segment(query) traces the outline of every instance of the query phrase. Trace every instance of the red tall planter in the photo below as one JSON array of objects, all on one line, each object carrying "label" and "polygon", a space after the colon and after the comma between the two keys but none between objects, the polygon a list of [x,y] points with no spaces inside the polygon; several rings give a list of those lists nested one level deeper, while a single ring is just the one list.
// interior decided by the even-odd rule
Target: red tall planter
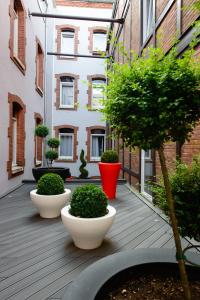
[{"label": "red tall planter", "polygon": [[115,198],[116,194],[116,189],[117,181],[121,167],[121,163],[104,163],[100,162],[99,165],[100,175],[101,173],[102,186],[103,190],[107,196],[110,200]]}]

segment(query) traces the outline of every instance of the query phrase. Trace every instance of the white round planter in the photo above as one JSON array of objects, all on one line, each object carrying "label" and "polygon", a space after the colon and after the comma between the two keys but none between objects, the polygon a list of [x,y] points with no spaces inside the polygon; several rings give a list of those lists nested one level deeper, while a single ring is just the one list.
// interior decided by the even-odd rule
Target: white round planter
[{"label": "white round planter", "polygon": [[62,194],[56,195],[40,195],[35,192],[38,190],[32,190],[30,193],[31,200],[32,200],[35,205],[38,209],[41,217],[46,218],[54,218],[60,216],[61,210],[67,203],[69,201],[71,194],[71,190],[67,189],[64,190],[66,191]]},{"label": "white round planter", "polygon": [[71,235],[75,245],[79,248],[84,249],[94,249],[100,246],[107,232],[111,226],[113,222],[116,212],[115,208],[109,205],[108,206],[108,214],[102,217],[96,218],[80,218],[73,216],[69,213],[70,205],[68,205],[61,210],[61,216],[63,224]]}]

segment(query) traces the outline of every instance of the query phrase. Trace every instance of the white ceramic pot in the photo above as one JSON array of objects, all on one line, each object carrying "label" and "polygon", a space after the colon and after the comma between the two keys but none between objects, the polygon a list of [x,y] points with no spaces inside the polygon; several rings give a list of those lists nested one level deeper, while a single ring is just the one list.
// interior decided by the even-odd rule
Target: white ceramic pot
[{"label": "white ceramic pot", "polygon": [[102,217],[94,218],[80,218],[73,216],[69,213],[70,205],[68,205],[61,210],[61,217],[64,225],[68,231],[71,235],[75,245],[79,248],[84,249],[94,249],[100,246],[107,232],[111,226],[113,222],[116,212],[115,208],[109,205],[108,206],[108,214]]},{"label": "white ceramic pot", "polygon": [[66,191],[62,194],[56,195],[40,195],[35,192],[38,190],[32,190],[30,193],[31,200],[32,200],[35,205],[38,209],[41,217],[46,218],[54,218],[59,216],[61,212],[61,209],[67,204],[70,199],[71,194],[71,190],[67,189],[64,190]]}]

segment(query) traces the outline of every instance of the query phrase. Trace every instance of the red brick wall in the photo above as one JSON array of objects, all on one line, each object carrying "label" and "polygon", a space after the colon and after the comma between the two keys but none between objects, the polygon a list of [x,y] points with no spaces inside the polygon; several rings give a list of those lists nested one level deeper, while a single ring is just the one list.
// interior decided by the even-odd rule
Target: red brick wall
[{"label": "red brick wall", "polygon": [[95,3],[89,2],[85,1],[87,2],[83,2],[76,0],[56,0],[56,5],[60,6],[64,6],[79,7],[97,8],[99,8],[111,9],[112,8],[112,4],[110,3]]},{"label": "red brick wall", "polygon": [[182,0],[182,33],[184,33],[191,25],[196,19],[198,16],[198,14],[193,7],[193,4],[198,0]]},{"label": "red brick wall", "polygon": [[169,1],[167,0],[157,0],[156,3],[156,20],[158,20],[158,19],[166,6]]}]

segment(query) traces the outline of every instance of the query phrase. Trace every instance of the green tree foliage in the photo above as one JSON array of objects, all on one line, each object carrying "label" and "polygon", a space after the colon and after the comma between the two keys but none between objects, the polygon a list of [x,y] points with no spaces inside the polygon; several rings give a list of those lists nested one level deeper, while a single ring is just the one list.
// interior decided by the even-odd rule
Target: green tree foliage
[{"label": "green tree foliage", "polygon": [[74,191],[70,205],[70,213],[71,215],[83,218],[94,218],[101,217],[107,214],[107,208],[108,202],[107,198],[105,194],[101,189],[101,188],[96,186],[92,184],[88,184],[81,187],[79,187]]},{"label": "green tree foliage", "polygon": [[47,126],[43,125],[38,125],[35,129],[35,135],[41,137],[45,137],[49,134],[49,130]]},{"label": "green tree foliage", "polygon": [[[179,229],[180,233],[183,237],[187,236],[191,238],[200,239],[200,157],[196,157],[192,162],[191,167],[183,163],[178,163],[176,170],[170,173],[170,181],[172,189],[172,192],[175,204],[175,211],[178,222]],[[160,180],[159,185],[153,185],[152,190],[154,194],[154,203],[162,209],[166,215],[169,215],[166,193],[164,187],[163,180]]]},{"label": "green tree foliage", "polygon": [[44,195],[56,195],[64,193],[64,183],[61,177],[57,174],[51,173],[47,173],[40,178],[37,184],[37,194]]},{"label": "green tree foliage", "polygon": [[103,153],[101,157],[101,162],[108,163],[116,163],[120,160],[119,159],[117,152],[112,150],[108,150],[104,152]]},{"label": "green tree foliage", "polygon": [[81,165],[79,169],[79,170],[81,174],[80,173],[79,178],[85,179],[88,178],[88,174],[89,174],[88,172],[85,168],[87,164],[85,159],[84,156],[84,151],[82,148],[80,155],[80,160],[82,164]]}]

